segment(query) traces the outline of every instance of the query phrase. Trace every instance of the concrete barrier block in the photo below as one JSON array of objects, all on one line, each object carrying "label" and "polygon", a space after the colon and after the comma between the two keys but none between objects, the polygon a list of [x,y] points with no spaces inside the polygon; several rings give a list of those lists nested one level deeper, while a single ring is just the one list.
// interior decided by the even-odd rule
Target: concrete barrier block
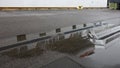
[{"label": "concrete barrier block", "polygon": [[87,24],[83,24],[83,27],[87,27]]},{"label": "concrete barrier block", "polygon": [[76,25],[74,25],[73,24],[72,29],[77,29]]},{"label": "concrete barrier block", "polygon": [[56,33],[60,33],[61,32],[61,28],[57,28],[56,31]]},{"label": "concrete barrier block", "polygon": [[17,41],[21,41],[26,40],[26,35],[24,34],[20,35],[17,35]]},{"label": "concrete barrier block", "polygon": [[46,36],[46,32],[41,33],[40,34],[39,33],[40,37]]}]

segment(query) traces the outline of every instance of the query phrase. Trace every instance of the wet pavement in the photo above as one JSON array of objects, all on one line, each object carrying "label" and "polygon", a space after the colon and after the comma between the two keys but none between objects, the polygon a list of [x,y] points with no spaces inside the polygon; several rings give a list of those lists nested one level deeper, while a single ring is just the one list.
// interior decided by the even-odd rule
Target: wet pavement
[{"label": "wet pavement", "polygon": [[119,40],[120,42],[120,37],[107,44],[106,45],[110,47],[105,48],[104,46],[98,47],[95,49],[95,53],[87,57],[83,58],[81,58],[73,56],[68,57],[68,56],[63,57],[56,60],[48,64],[41,67],[42,68],[62,68],[60,67],[65,68],[120,68],[120,51],[119,53],[120,48],[120,44]]},{"label": "wet pavement", "polygon": [[52,62],[49,64],[42,67],[40,68],[83,68],[85,67],[81,65],[75,61],[68,57],[63,57],[59,59],[53,62]]},{"label": "wet pavement", "polygon": [[84,66],[86,66],[86,68],[120,68],[120,51],[119,53],[120,49],[120,44],[119,40],[120,42],[120,37],[107,44],[105,45],[110,46],[106,48],[102,47],[104,48],[100,47],[97,47],[95,50],[95,54],[92,55],[88,57],[82,59],[81,61]]},{"label": "wet pavement", "polygon": [[[33,67],[40,68],[62,68],[60,67],[65,68],[120,68],[120,51],[119,53],[120,48],[120,44],[119,40],[120,42],[120,37],[118,37],[118,38],[112,41],[105,45],[105,46],[109,46],[107,48],[103,46],[96,46],[95,53],[89,56],[82,58],[81,58],[77,56],[69,55],[65,56],[67,55],[61,55],[61,54],[57,52],[58,53],[51,52],[49,53],[48,51],[48,54],[44,54],[41,56],[25,59],[14,60],[10,62],[8,62],[5,64],[2,65],[5,66],[1,68],[13,68],[17,67],[17,68],[21,67],[21,63],[22,64],[24,64],[25,61],[26,68],[28,67],[26,66],[30,66],[30,68],[35,68]],[[32,46],[35,44],[28,44],[26,45]],[[23,65],[22,65],[23,68],[25,66]],[[8,59],[5,60],[8,61]],[[34,63],[36,64],[31,64]],[[15,65],[12,65],[13,64]]]}]

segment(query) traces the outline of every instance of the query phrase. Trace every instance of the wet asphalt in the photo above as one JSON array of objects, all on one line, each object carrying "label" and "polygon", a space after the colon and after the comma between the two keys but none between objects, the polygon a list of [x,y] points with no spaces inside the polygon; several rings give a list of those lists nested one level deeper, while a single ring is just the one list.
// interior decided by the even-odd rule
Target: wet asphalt
[{"label": "wet asphalt", "polygon": [[100,9],[85,9],[81,10],[62,10],[52,11],[54,10],[46,11],[0,11],[0,39],[6,38],[22,34],[26,34],[35,33],[45,32],[56,29],[56,28],[60,28],[70,26],[77,24],[89,23],[93,23],[99,21],[103,21],[108,20],[107,22],[110,23],[119,23],[120,21],[119,19],[118,19],[115,21],[109,21],[112,19],[113,19],[120,18],[120,15],[119,10]]}]

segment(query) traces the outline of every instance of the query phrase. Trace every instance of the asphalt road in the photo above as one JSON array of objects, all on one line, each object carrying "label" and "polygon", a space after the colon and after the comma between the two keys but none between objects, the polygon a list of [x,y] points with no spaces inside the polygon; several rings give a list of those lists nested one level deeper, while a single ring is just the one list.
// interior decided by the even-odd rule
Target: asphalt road
[{"label": "asphalt road", "polygon": [[[120,12],[117,10],[100,9],[96,10],[97,9],[85,9],[83,10],[73,10],[69,11],[65,10],[57,11],[0,11],[0,39],[6,38],[17,35],[22,34],[36,33],[41,32],[46,32],[54,29],[57,28],[65,27],[77,24],[89,23],[92,22],[104,20],[109,20],[114,18],[119,18],[120,16]],[[109,23],[116,23],[113,21],[109,21]],[[118,19],[116,21],[117,23],[120,22],[120,20]]]}]

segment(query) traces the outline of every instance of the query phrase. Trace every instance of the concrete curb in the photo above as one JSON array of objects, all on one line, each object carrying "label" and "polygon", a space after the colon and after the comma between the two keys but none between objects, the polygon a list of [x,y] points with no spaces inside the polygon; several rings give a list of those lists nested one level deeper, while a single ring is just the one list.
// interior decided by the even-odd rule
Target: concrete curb
[{"label": "concrete curb", "polygon": [[8,11],[21,10],[76,10],[78,8],[74,7],[0,7],[0,10],[3,11]]},{"label": "concrete curb", "polygon": [[107,7],[83,7],[83,9],[107,9]]}]

